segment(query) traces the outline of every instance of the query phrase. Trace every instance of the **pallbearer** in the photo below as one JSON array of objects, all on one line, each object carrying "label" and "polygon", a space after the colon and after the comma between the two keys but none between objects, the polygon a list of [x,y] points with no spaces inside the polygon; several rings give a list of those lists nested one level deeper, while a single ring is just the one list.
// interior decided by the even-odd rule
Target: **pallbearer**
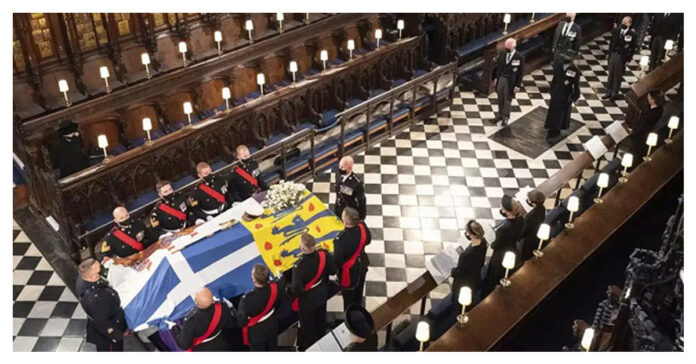
[{"label": "pallbearer", "polygon": [[621,27],[615,28],[612,32],[612,37],[610,42],[608,64],[608,77],[606,94],[601,98],[604,100],[609,100],[613,102],[618,95],[625,71],[627,63],[632,59],[635,49],[636,42],[635,31],[631,26],[632,22],[631,17],[627,16],[622,19]]},{"label": "pallbearer", "polygon": [[187,314],[180,326],[172,326],[172,333],[176,340],[179,347],[187,351],[229,351],[231,348],[226,339],[223,331],[234,326],[234,322],[228,307],[221,301],[214,302],[212,293],[209,289],[204,287],[195,294],[195,308]]},{"label": "pallbearer", "polygon": [[552,63],[554,70],[558,67],[562,66],[568,61],[577,57],[579,53],[580,46],[582,43],[582,31],[580,26],[574,22],[577,13],[566,13],[565,19],[559,23],[555,32],[552,48],[553,58],[553,63]]},{"label": "pallbearer", "polygon": [[141,220],[131,218],[128,211],[125,207],[119,206],[114,209],[113,214],[115,225],[107,235],[96,251],[98,257],[102,263],[110,257],[124,258],[140,252],[152,244],[156,240],[146,229],[145,225]]},{"label": "pallbearer", "polygon": [[524,66],[524,57],[518,52],[516,52],[516,40],[513,38],[508,38],[505,43],[506,50],[502,52],[498,55],[498,63],[495,72],[495,83],[498,101],[498,116],[495,122],[502,121],[503,126],[507,125],[510,115],[511,101],[515,94],[520,90],[522,77],[522,70]]},{"label": "pallbearer", "polygon": [[257,179],[260,173],[258,163],[251,158],[248,147],[244,145],[240,145],[236,148],[236,152],[239,163],[232,170],[229,177],[229,186],[231,201],[243,201],[250,197],[254,194],[268,188]]},{"label": "pallbearer", "polygon": [[340,160],[338,172],[336,176],[336,198],[335,213],[338,217],[342,217],[342,212],[345,207],[350,207],[355,208],[358,212],[361,220],[365,219],[366,213],[366,201],[363,183],[359,179],[353,172],[353,158],[349,156],[345,156]]},{"label": "pallbearer", "polygon": [[339,233],[334,242],[334,256],[338,270],[338,279],[343,298],[344,306],[344,311],[352,304],[358,305],[362,306],[363,291],[365,283],[365,279],[369,264],[368,256],[365,252],[365,248],[371,241],[371,234],[365,223],[361,221],[358,212],[354,208],[346,207],[342,213],[342,219],[345,229]]},{"label": "pallbearer", "polygon": [[164,180],[157,182],[155,187],[160,199],[155,205],[150,216],[150,222],[157,236],[162,234],[178,232],[186,228],[189,217],[188,208],[185,197],[174,193],[173,189],[169,181]]},{"label": "pallbearer", "polygon": [[240,302],[237,316],[237,320],[242,329],[243,341],[245,345],[249,346],[251,351],[273,351],[277,349],[278,322],[276,310],[279,294],[284,291],[279,287],[279,282],[270,282],[269,277],[270,272],[266,266],[261,264],[255,264],[252,270],[252,279],[254,286],[254,290],[244,295]]},{"label": "pallbearer", "polygon": [[189,196],[188,202],[193,214],[196,219],[196,223],[200,223],[209,220],[223,212],[227,206],[227,193],[228,187],[226,179],[212,174],[212,170],[208,163],[204,162],[200,162],[196,167],[198,176],[200,180]]}]

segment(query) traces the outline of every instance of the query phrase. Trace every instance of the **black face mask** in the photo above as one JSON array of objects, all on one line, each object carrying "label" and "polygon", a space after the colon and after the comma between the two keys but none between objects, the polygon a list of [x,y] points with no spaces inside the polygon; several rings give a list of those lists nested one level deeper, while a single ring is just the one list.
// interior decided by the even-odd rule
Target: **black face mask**
[{"label": "black face mask", "polygon": [[174,200],[175,195],[173,192],[168,195],[162,197],[163,201],[164,201],[171,205],[172,204]]},{"label": "black face mask", "polygon": [[505,213],[503,209],[500,209],[499,212],[504,218],[507,218],[508,217]]},{"label": "black face mask", "polygon": [[464,234],[467,240],[471,241],[472,239],[472,237],[467,233],[469,232],[465,232],[465,234]]},{"label": "black face mask", "polygon": [[133,220],[132,217],[129,217],[129,218],[117,224],[120,226],[131,226],[133,224]]},{"label": "black face mask", "polygon": [[339,168],[339,173],[342,175],[346,175],[348,172],[346,170],[342,169]]},{"label": "black face mask", "polygon": [[210,174],[209,175],[203,178],[203,181],[209,184],[212,184],[214,180],[214,175]]},{"label": "black face mask", "polygon": [[621,28],[621,29],[625,29],[624,30],[628,28],[628,26],[627,25],[623,25],[622,23]]},{"label": "black face mask", "polygon": [[568,16],[566,18],[565,16],[565,21],[568,23],[572,22],[572,18]]}]

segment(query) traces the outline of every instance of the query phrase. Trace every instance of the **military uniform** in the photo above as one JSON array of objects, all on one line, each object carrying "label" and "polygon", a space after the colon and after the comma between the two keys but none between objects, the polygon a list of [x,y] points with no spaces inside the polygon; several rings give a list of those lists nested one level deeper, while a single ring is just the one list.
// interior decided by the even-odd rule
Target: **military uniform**
[{"label": "military uniform", "polygon": [[189,351],[229,351],[231,347],[226,338],[224,331],[234,326],[234,322],[228,307],[222,302],[217,301],[206,309],[195,308],[188,313],[179,326],[173,326],[172,332],[180,348]]},{"label": "military uniform", "polygon": [[495,70],[496,85],[496,89],[498,100],[498,117],[503,120],[505,126],[510,116],[510,111],[511,101],[514,95],[514,87],[521,88],[522,70],[524,66],[524,57],[517,51],[512,52],[501,52],[498,57],[498,64]]},{"label": "military uniform", "polygon": [[188,207],[185,198],[172,194],[170,194],[156,203],[150,215],[150,224],[157,234],[157,236],[169,232],[177,232],[186,228],[190,216]]},{"label": "military uniform", "polygon": [[325,334],[326,328],[326,305],[328,298],[328,287],[329,275],[336,274],[337,270],[334,260],[330,253],[324,250],[316,250],[309,254],[303,254],[296,262],[292,271],[292,279],[289,288],[289,294],[297,299],[297,305],[292,308],[297,308],[299,317],[300,327],[298,338],[298,345],[300,350],[305,350]]},{"label": "military uniform", "polygon": [[278,325],[278,315],[275,310],[280,301],[279,297],[283,290],[279,282],[272,282],[262,287],[255,287],[254,290],[245,294],[240,301],[237,316],[237,320],[243,331],[244,344],[249,346],[250,351],[275,351],[277,347]]},{"label": "military uniform", "polygon": [[339,285],[342,293],[344,305],[344,312],[350,304],[362,305],[363,290],[365,283],[365,278],[369,264],[369,260],[364,248],[371,243],[371,235],[369,230],[363,222],[361,222],[352,228],[347,228],[339,233],[334,242],[334,257],[338,270]]},{"label": "military uniform", "polygon": [[563,65],[566,60],[573,59],[579,54],[579,50],[582,43],[582,31],[580,26],[574,22],[570,23],[566,21],[561,21],[557,27],[554,37],[552,48],[553,56],[553,69]]},{"label": "military uniform", "polygon": [[106,236],[104,240],[97,249],[97,258],[100,260],[106,256],[124,258],[139,252],[151,245],[155,240],[142,222],[133,219],[128,225],[116,224]]},{"label": "military uniform", "polygon": [[76,291],[81,305],[88,316],[87,325],[87,332],[86,341],[93,343],[97,346],[97,351],[123,351],[123,332],[127,329],[126,325],[124,312],[120,305],[120,299],[116,291],[108,285],[106,281],[100,278],[97,282],[88,282],[79,277],[76,284]]},{"label": "military uniform", "polygon": [[238,165],[233,168],[229,176],[229,195],[231,201],[243,201],[260,191],[267,189],[265,185],[257,179],[260,173],[257,162],[250,158],[245,161],[239,161]]},{"label": "military uniform", "polygon": [[188,199],[188,203],[195,218],[201,219],[205,221],[209,217],[215,217],[224,211],[227,206],[227,198],[228,186],[226,178],[212,175],[198,183],[191,193]]},{"label": "military uniform", "polygon": [[625,70],[626,65],[631,59],[634,53],[636,41],[635,30],[631,28],[623,29],[619,27],[613,30],[609,48],[608,71],[607,90],[606,95],[613,98],[618,95]]},{"label": "military uniform", "polygon": [[354,208],[358,211],[361,219],[365,219],[366,213],[366,199],[363,185],[357,176],[352,172],[348,175],[341,175],[339,171],[336,176],[336,189],[337,197],[334,212],[340,219],[345,206]]}]

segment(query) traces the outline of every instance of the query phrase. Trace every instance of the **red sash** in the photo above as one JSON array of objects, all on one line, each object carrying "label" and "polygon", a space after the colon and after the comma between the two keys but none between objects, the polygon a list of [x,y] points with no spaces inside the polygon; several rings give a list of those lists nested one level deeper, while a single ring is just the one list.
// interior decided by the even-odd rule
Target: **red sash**
[{"label": "red sash", "polygon": [[159,205],[159,209],[168,214],[175,217],[180,220],[182,221],[186,221],[186,214],[181,211],[170,206],[162,202]]},{"label": "red sash", "polygon": [[114,236],[137,251],[142,251],[143,247],[142,244],[119,229],[115,229],[113,232]]},{"label": "red sash", "polygon": [[[324,251],[318,251],[319,257],[319,263],[317,272],[315,276],[304,286],[305,292],[311,289],[319,280],[321,276],[324,271],[326,261]],[[295,312],[299,310],[299,302],[297,297],[292,303],[292,308]]]},{"label": "red sash", "polygon": [[225,196],[216,191],[205,184],[200,182],[199,187],[201,190],[221,203],[225,203]]},{"label": "red sash", "polygon": [[255,178],[242,168],[237,166],[235,169],[235,172],[250,183],[257,188],[258,188],[258,182],[256,178]]},{"label": "red sash", "polygon": [[270,283],[269,285],[270,289],[270,293],[269,298],[263,311],[256,316],[252,317],[248,322],[246,326],[243,327],[243,344],[249,346],[248,333],[248,329],[258,323],[260,319],[266,315],[272,309],[276,299],[277,295],[277,283]]},{"label": "red sash", "polygon": [[221,316],[221,312],[222,310],[220,301],[214,305],[214,313],[211,321],[208,328],[202,336],[194,338],[192,345],[187,351],[190,352],[193,348],[197,346],[210,337],[214,330],[218,326]]},{"label": "red sash", "polygon": [[366,244],[366,233],[365,226],[361,223],[359,223],[358,226],[360,230],[360,242],[358,247],[353,256],[342,265],[342,271],[340,283],[342,287],[346,288],[350,287],[350,270],[357,260],[360,255]]}]

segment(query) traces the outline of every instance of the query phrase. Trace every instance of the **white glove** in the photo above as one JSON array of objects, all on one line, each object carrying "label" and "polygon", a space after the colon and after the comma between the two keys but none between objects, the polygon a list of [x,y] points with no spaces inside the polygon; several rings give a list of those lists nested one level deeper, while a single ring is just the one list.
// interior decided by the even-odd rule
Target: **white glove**
[{"label": "white glove", "polygon": [[213,219],[214,217],[210,215],[209,214],[206,218],[206,221],[209,221]]},{"label": "white glove", "polygon": [[173,235],[173,233],[169,232],[166,233],[159,236],[160,241],[161,240],[168,237]]},{"label": "white glove", "polygon": [[195,225],[198,225],[204,223],[205,221],[199,218],[197,220],[196,218]]},{"label": "white glove", "polygon": [[165,322],[170,330],[175,326],[176,326],[176,323],[175,323],[171,321],[165,321]]}]

